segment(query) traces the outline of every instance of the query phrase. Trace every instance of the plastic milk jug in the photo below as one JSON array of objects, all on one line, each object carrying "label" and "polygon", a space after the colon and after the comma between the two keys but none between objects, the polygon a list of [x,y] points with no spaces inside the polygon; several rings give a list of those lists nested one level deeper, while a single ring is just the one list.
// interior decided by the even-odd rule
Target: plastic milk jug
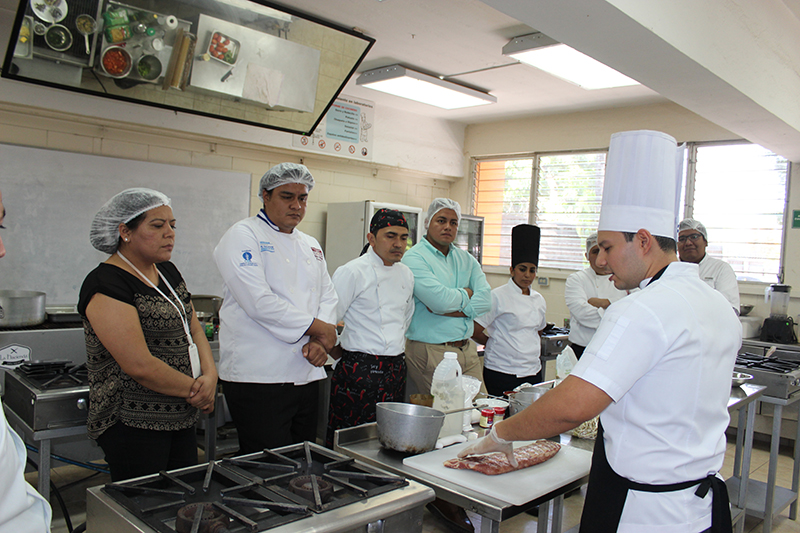
[{"label": "plastic milk jug", "polygon": [[[434,397],[433,408],[443,411],[464,408],[464,393],[462,383],[462,370],[458,362],[456,352],[446,352],[443,359],[436,368],[432,378],[431,393]],[[440,438],[462,433],[462,413],[455,413],[446,416],[444,423],[439,435]]]}]

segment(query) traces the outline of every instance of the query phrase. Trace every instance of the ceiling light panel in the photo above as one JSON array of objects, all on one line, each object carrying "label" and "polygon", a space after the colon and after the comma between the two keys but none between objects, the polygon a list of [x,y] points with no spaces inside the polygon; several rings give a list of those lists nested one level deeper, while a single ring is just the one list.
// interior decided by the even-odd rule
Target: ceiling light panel
[{"label": "ceiling light panel", "polygon": [[497,99],[492,95],[458,84],[412,70],[400,65],[392,65],[363,72],[356,81],[358,85],[446,109],[456,109],[496,103]]},{"label": "ceiling light panel", "polygon": [[540,33],[515,38],[503,48],[503,54],[540,69],[583,88],[589,90],[638,85],[639,83],[598,61],[566,45],[560,43]]}]

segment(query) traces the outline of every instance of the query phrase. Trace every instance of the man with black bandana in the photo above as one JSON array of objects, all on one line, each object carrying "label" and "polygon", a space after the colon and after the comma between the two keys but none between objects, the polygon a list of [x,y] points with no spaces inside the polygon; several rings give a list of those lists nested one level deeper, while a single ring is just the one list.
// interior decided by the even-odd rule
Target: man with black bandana
[{"label": "man with black bandana", "polygon": [[344,329],[340,337],[341,343],[330,354],[339,360],[332,377],[328,428],[326,444],[332,447],[335,430],[376,421],[376,402],[403,401],[405,392],[406,366],[404,358],[405,334],[413,314],[413,275],[408,267],[400,263],[406,249],[409,233],[407,221],[400,212],[389,209],[379,209],[371,220],[368,244],[361,256],[338,268],[332,278],[339,299],[336,312],[336,322],[344,320]]}]

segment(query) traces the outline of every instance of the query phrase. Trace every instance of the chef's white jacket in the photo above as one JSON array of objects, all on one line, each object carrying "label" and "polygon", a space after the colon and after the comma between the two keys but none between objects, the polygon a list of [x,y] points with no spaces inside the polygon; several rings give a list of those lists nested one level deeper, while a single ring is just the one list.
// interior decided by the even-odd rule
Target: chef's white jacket
[{"label": "chef's white jacket", "polygon": [[737,278],[734,269],[726,262],[710,256],[706,253],[704,257],[699,263],[699,277],[710,286],[720,292],[728,301],[738,314],[740,307],[740,298]]},{"label": "chef's white jacket", "polygon": [[234,382],[306,384],[326,377],[325,369],[311,365],[303,356],[302,348],[310,339],[304,334],[315,318],[334,324],[337,299],[320,245],[316,240],[295,228],[291,233],[281,233],[262,210],[258,215],[236,223],[225,233],[214,251],[214,258],[223,279],[223,302],[220,312],[220,358],[218,371],[221,379]]},{"label": "chef's white jacket", "polygon": [[626,296],[627,292],[617,289],[610,279],[610,275],[599,275],[590,267],[569,275],[565,284],[565,300],[570,313],[570,326],[569,341],[583,347],[587,346],[599,325],[606,310],[591,305],[587,302],[591,298],[607,299],[612,303]]},{"label": "chef's white jacket", "polygon": [[541,350],[541,339],[538,332],[546,326],[546,303],[542,295],[532,289],[529,295],[525,295],[512,279],[508,283],[491,291],[492,306],[488,313],[476,319],[477,323],[484,327],[489,338],[484,350],[484,366],[495,371],[520,377],[525,377],[537,374],[541,368],[540,354]]},{"label": "chef's white jacket", "polygon": [[50,531],[51,509],[49,503],[23,478],[27,455],[26,449],[22,439],[8,426],[1,404],[0,407],[0,533],[45,533]]},{"label": "chef's white jacket", "polygon": [[399,262],[387,267],[370,246],[365,254],[336,269],[332,279],[338,298],[336,322],[344,320],[344,328],[340,337],[342,349],[382,356],[393,356],[403,354],[405,347],[405,334],[414,312],[413,290],[414,280],[411,270],[405,265]]},{"label": "chef's white jacket", "polygon": [[[646,287],[649,278],[642,283],[642,289],[609,306],[596,333],[572,373],[605,391],[614,401],[600,416],[605,432],[605,444],[609,465],[620,475],[634,481],[649,484],[669,484],[702,478],[721,469],[726,447],[725,431],[729,422],[727,407],[735,358],[741,343],[741,325],[724,297],[699,279],[697,264],[672,262],[659,280]],[[629,491],[618,533],[689,533],[703,531],[711,525],[711,491],[702,499],[694,495],[696,486],[682,491],[662,493]]]}]

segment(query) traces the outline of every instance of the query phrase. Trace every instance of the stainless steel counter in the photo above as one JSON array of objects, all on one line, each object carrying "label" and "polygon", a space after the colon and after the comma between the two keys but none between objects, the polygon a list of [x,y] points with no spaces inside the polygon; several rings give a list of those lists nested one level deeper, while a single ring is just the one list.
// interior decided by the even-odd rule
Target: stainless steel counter
[{"label": "stainless steel counter", "polygon": [[[233,23],[201,14],[198,21],[197,36],[198,41],[189,84],[194,88],[218,95],[226,95],[234,99],[241,99],[274,108],[281,108],[309,112],[314,111],[320,64],[320,54],[319,50]],[[215,59],[205,60],[199,59],[208,49],[212,32],[220,32],[240,42],[238,57],[233,67]],[[256,85],[263,87],[258,92],[250,91],[249,87]],[[230,70],[233,74],[226,77]]]},{"label": "stainless steel counter", "polygon": [[[381,448],[377,438],[377,423],[371,423],[351,428],[337,431],[334,441],[334,449],[358,460],[420,482],[434,489],[438,497],[481,515],[481,533],[498,533],[500,521],[513,517],[529,509],[539,506],[539,519],[537,530],[540,533],[547,531],[551,501],[553,506],[553,516],[552,531],[561,531],[561,520],[564,494],[581,486],[588,481],[588,470],[584,476],[522,506],[517,506],[403,465],[404,454]],[[571,439],[570,445],[591,450],[595,442],[578,439]]]}]

